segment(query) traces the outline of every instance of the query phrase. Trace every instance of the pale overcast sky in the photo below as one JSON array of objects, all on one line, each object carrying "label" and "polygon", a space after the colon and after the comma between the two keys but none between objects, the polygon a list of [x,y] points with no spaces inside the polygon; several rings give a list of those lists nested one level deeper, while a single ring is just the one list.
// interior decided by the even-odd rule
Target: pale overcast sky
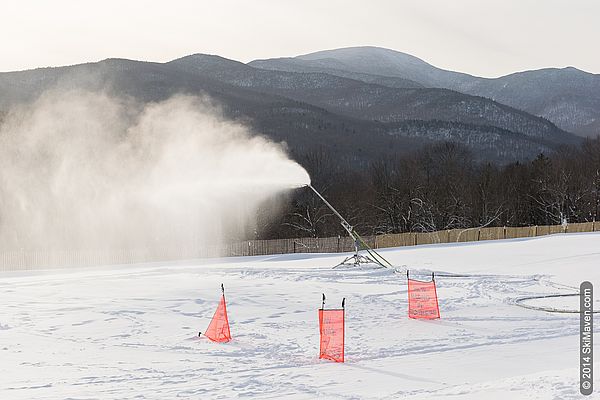
[{"label": "pale overcast sky", "polygon": [[591,72],[600,73],[600,0],[392,0],[388,1],[314,0],[225,0],[203,1],[172,0],[168,1],[109,0],[97,1],[75,0],[32,1],[24,0],[2,0],[0,30],[0,71],[72,64],[117,57],[161,62],[194,53],[215,54],[245,62],[258,58],[290,56],[331,48],[364,45],[382,46],[414,55],[436,66],[482,76],[492,77],[527,69],[572,66]]}]

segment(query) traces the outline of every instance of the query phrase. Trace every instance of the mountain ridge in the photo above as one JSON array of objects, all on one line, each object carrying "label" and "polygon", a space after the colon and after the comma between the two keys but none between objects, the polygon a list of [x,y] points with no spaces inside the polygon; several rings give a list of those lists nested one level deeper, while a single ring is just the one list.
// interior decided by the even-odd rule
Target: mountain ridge
[{"label": "mountain ridge", "polygon": [[[32,101],[45,91],[56,87],[97,91],[101,90],[120,96],[132,97],[142,102],[160,101],[176,94],[208,95],[220,104],[227,116],[250,124],[253,128],[277,141],[285,141],[294,155],[324,148],[354,169],[382,157],[391,157],[432,142],[449,140],[464,143],[482,160],[495,160],[503,163],[530,158],[541,152],[550,152],[559,145],[577,142],[575,138],[542,119],[497,103],[445,89],[417,88],[399,88],[323,73],[272,72],[215,55],[194,54],[163,63],[116,58],[64,67],[48,67],[0,74],[0,114],[15,104]],[[471,110],[477,105],[493,110],[487,117]],[[343,103],[357,98],[352,107]],[[456,98],[448,103],[444,96]],[[461,110],[455,107],[466,107],[467,111]]]},{"label": "mountain ridge", "polygon": [[[600,130],[595,126],[600,125],[600,75],[587,72],[574,67],[550,68],[516,72],[497,78],[484,78],[458,72],[440,69],[419,58],[393,50],[371,46],[361,46],[321,51],[288,58],[278,58],[252,61],[247,64],[266,69],[292,70],[298,72],[309,69],[314,72],[320,70],[336,75],[336,70],[343,69],[345,73],[357,73],[392,77],[414,81],[425,87],[445,88],[458,91],[462,93],[484,97],[550,120],[563,129],[584,136],[592,136],[600,134]],[[506,87],[514,87],[513,91],[506,94]],[[378,83],[385,84],[384,79],[380,78]],[[536,84],[526,85],[532,82]]]}]

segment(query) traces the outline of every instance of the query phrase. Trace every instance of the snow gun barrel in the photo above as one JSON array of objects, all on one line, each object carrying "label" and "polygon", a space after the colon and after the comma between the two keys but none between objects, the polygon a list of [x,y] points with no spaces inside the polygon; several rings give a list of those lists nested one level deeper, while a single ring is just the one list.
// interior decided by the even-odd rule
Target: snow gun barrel
[{"label": "snow gun barrel", "polygon": [[333,206],[310,184],[307,184],[308,187],[313,190],[316,195],[329,207],[334,214],[340,218],[342,225],[348,232],[352,237],[354,237],[353,228]]}]

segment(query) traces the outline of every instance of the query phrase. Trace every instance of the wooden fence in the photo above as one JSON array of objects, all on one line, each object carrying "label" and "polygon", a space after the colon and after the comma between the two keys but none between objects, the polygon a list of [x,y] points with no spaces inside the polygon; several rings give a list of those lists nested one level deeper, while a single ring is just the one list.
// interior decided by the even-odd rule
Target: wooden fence
[{"label": "wooden fence", "polygon": [[[24,250],[10,251],[0,251],[0,271],[12,271],[44,268],[126,264],[221,257],[250,256],[293,253],[332,253],[353,251],[353,241],[348,237],[330,237],[326,238],[305,238],[245,241],[236,243],[207,246],[200,248],[162,248],[123,250],[76,250],[66,251],[46,250],[28,251]],[[362,237],[372,248],[400,247],[441,243],[464,242],[534,237],[560,233],[592,232],[596,231],[600,232],[600,222],[588,222],[563,225],[519,227],[497,227],[462,229],[457,229],[423,233],[413,232]]]}]

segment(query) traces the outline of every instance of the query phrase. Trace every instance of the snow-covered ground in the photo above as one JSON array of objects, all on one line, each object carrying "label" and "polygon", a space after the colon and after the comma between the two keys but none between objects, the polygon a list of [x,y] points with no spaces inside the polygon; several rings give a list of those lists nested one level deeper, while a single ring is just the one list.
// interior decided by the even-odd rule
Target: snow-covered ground
[{"label": "snow-covered ground", "polygon": [[[407,319],[407,287],[405,277],[390,270],[372,269],[352,270],[330,269],[345,256],[339,254],[263,256],[170,264],[45,271],[0,274],[0,399],[168,399],[179,398],[212,399],[251,398],[296,399],[433,399],[581,399],[578,389],[578,314],[540,312],[515,306],[514,299],[535,294],[574,293],[583,279],[600,284],[600,233],[585,233],[528,239],[424,246],[382,250],[382,254],[401,269],[407,266],[414,272],[432,270],[471,275],[466,277],[439,277],[437,281],[442,320],[420,321]],[[323,292],[328,296],[328,305],[334,307],[346,296],[346,364],[318,360],[318,310]],[[206,328],[219,300],[221,283],[225,284],[233,342],[218,345],[196,335]],[[530,300],[531,305],[570,309],[579,307],[575,297]]]}]

